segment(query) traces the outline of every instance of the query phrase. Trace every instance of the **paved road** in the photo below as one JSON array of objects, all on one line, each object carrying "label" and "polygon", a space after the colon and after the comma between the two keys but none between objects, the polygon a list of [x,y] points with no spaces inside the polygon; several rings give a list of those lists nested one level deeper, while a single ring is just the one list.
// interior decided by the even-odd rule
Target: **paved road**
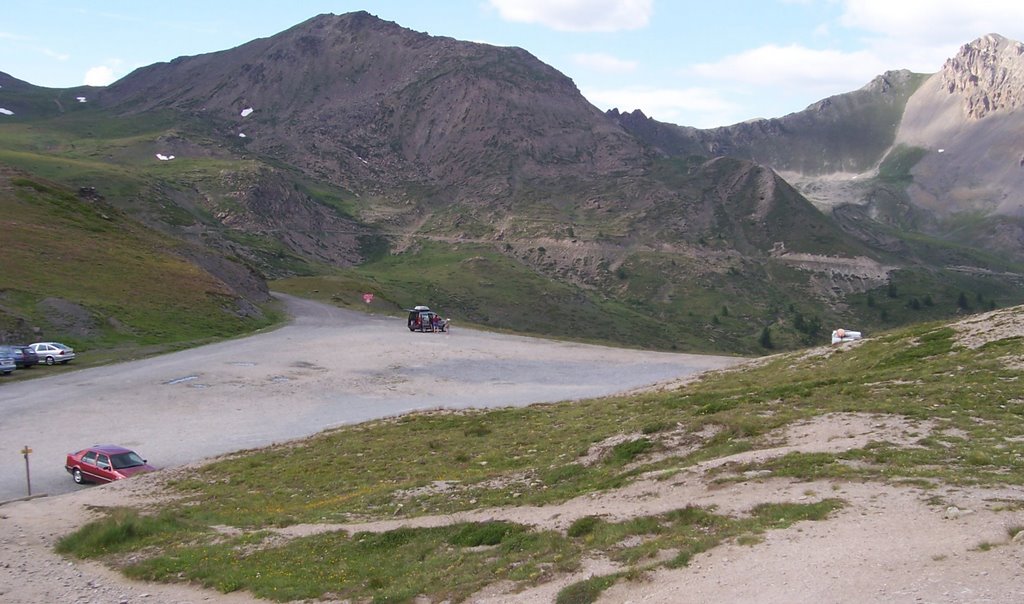
[{"label": "paved road", "polygon": [[453,327],[451,333],[409,333],[403,319],[375,317],[283,295],[293,319],[284,327],[247,337],[138,361],[66,372],[54,376],[0,384],[0,501],[25,496],[27,489],[22,446],[31,446],[32,493],[58,494],[80,489],[63,469],[64,454],[90,444],[113,443],[133,447],[157,467],[172,467],[235,451],[307,436],[331,427],[423,409],[516,406],[602,396],[731,365],[737,358],[649,352],[558,342]]}]

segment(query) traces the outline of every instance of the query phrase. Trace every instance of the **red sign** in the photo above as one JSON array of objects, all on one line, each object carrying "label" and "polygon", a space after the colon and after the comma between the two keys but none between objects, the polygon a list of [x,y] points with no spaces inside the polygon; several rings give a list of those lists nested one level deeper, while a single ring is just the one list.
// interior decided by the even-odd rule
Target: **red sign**
[{"label": "red sign", "polygon": [[363,299],[365,303],[369,304],[373,301],[374,295],[375,294],[369,293],[364,293],[363,295]]}]

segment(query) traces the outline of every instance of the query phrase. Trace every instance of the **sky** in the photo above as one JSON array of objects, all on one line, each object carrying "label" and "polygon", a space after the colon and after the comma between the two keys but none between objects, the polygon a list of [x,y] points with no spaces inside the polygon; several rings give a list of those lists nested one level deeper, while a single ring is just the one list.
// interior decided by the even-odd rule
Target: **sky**
[{"label": "sky", "polygon": [[418,32],[495,45],[521,47],[572,79],[588,101],[603,110],[640,111],[660,121],[701,128],[723,126],[757,118],[779,117],[801,110],[822,99],[861,88],[884,71],[902,69],[933,74],[965,44],[992,32],[1024,42],[1024,3],[1019,0],[550,0],[179,0],[164,2],[141,0],[5,0],[0,8],[0,71],[38,86],[61,88],[112,83],[137,68],[177,58],[229,49],[257,38],[269,37],[322,13],[340,14],[362,10]]}]

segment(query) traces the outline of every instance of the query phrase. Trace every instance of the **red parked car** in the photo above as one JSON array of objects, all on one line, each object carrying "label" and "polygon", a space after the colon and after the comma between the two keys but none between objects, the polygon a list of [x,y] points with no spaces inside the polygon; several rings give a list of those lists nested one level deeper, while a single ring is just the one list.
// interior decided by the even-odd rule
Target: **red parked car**
[{"label": "red parked car", "polygon": [[75,483],[104,483],[129,477],[138,473],[157,470],[134,451],[117,445],[95,445],[67,455],[66,459],[65,468],[72,476]]}]

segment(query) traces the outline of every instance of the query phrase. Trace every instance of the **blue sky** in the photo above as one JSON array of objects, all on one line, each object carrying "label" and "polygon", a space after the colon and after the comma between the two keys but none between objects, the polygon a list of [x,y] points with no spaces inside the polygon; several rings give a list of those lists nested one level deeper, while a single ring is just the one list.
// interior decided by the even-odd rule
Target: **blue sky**
[{"label": "blue sky", "polygon": [[572,79],[587,99],[601,109],[640,110],[661,121],[704,128],[791,113],[828,96],[858,89],[886,70],[904,68],[926,73],[936,72],[964,44],[991,32],[1024,42],[1024,2],[995,0],[616,0],[271,0],[180,0],[164,2],[141,0],[5,0],[0,10],[0,71],[37,85],[51,87],[109,84],[139,67],[180,57],[228,49],[257,38],[271,36],[319,14],[363,10],[416,31],[497,45],[522,47]]}]

